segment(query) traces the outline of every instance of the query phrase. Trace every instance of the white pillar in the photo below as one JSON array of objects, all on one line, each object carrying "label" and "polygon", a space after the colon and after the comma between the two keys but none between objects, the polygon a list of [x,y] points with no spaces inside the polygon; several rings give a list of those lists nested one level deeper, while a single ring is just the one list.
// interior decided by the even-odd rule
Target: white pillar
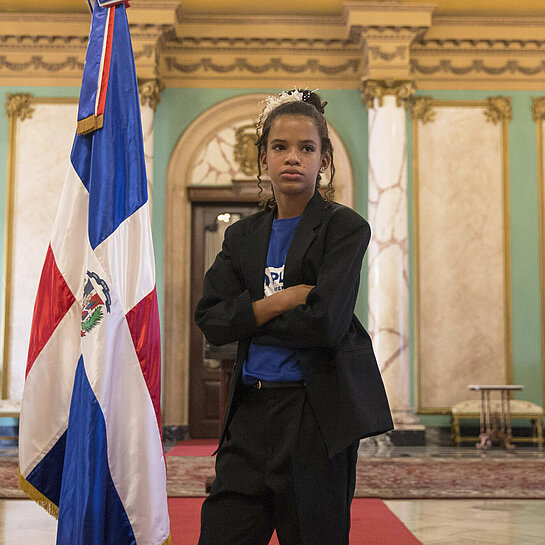
[{"label": "white pillar", "polygon": [[392,94],[373,101],[373,107],[369,109],[368,149],[369,159],[368,217],[373,232],[368,253],[369,275],[369,331],[372,338],[378,362],[381,369],[392,411],[396,428],[412,426],[418,422],[411,407],[410,380],[408,252],[407,146],[406,137],[406,110]]},{"label": "white pillar", "polygon": [[149,205],[150,215],[152,210],[153,169],[153,149],[154,127],[154,110],[147,101],[146,104],[141,106],[141,115],[144,145],[144,152],[146,168]]},{"label": "white pillar", "polygon": [[153,167],[153,149],[154,127],[154,115],[157,105],[160,101],[161,84],[156,78],[139,82],[139,89],[141,108],[141,116],[144,145],[144,151],[146,167],[148,191],[150,216],[152,212]]}]

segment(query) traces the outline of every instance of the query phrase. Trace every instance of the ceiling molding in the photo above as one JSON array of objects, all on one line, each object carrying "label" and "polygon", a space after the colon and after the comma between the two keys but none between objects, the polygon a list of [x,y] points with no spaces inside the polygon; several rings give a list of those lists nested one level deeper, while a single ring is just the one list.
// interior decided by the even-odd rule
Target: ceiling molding
[{"label": "ceiling molding", "polygon": [[[235,15],[225,16],[183,12],[178,0],[154,1],[132,0],[128,13],[139,80],[159,80],[164,87],[290,87],[295,83],[324,88],[360,89],[363,77],[411,77],[419,88],[514,88],[541,89],[545,83],[545,40],[543,36],[545,17],[474,17],[434,16],[432,4],[405,4],[400,18],[399,5],[389,2],[345,2],[343,13],[337,16],[277,15],[273,16]],[[89,13],[0,13],[0,85],[80,85],[90,20]]]}]

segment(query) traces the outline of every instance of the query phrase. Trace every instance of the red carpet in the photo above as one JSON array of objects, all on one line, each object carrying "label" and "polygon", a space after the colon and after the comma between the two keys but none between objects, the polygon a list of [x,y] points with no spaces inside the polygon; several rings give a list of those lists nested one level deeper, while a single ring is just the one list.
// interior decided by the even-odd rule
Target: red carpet
[{"label": "red carpet", "polygon": [[[352,504],[352,528],[350,536],[350,545],[422,545],[403,524],[388,508],[380,499],[373,499],[355,498]],[[198,540],[200,525],[200,509],[204,498],[168,498],[171,525],[172,545],[196,545]],[[274,535],[269,545],[279,545],[275,535]]]},{"label": "red carpet", "polygon": [[178,443],[167,452],[165,456],[211,456],[218,446],[218,439],[189,439]]}]

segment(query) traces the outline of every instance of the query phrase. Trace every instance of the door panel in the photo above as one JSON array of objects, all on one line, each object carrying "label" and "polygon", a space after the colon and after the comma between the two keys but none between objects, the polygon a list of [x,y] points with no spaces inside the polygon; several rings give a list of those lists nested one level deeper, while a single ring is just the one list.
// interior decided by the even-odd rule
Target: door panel
[{"label": "door panel", "polygon": [[[210,354],[204,336],[193,320],[194,311],[202,292],[204,274],[211,265],[220,250],[226,228],[240,218],[255,212],[258,208],[244,203],[203,203],[194,203],[192,209],[192,246],[191,309],[190,366],[189,418],[190,436],[194,438],[218,438],[222,412],[220,408],[221,394],[221,361],[217,355],[219,350],[212,349],[214,358]],[[224,353],[226,359],[231,358],[235,347],[230,345],[220,350],[220,354]]]}]

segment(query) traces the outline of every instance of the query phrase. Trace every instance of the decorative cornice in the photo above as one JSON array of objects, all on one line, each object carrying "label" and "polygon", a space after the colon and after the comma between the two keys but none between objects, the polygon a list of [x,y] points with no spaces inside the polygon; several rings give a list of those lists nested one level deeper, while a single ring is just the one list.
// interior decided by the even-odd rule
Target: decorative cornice
[{"label": "decorative cornice", "polygon": [[410,64],[412,72],[416,74],[432,75],[441,72],[456,75],[468,75],[472,73],[482,73],[495,76],[507,73],[531,76],[541,73],[545,73],[545,61],[542,61],[536,65],[530,67],[522,66],[518,60],[508,60],[504,65],[500,66],[487,65],[483,59],[474,59],[469,65],[461,66],[457,66],[449,59],[441,59],[438,63],[431,66],[422,64],[416,59],[411,59]]},{"label": "decorative cornice", "polygon": [[279,49],[314,50],[321,49],[356,52],[360,52],[360,44],[350,40],[340,39],[317,38],[269,37],[256,37],[240,36],[236,37],[220,36],[186,36],[182,37],[176,36],[170,36],[168,42],[168,47],[173,50],[182,49],[188,50],[201,49],[209,49],[213,48],[214,50],[233,49]]},{"label": "decorative cornice", "polygon": [[487,108],[484,112],[487,120],[495,124],[503,120],[510,121],[512,118],[512,114],[511,97],[497,96],[499,97],[487,97]]},{"label": "decorative cornice", "polygon": [[5,106],[6,110],[6,114],[9,119],[15,119],[19,118],[21,121],[32,118],[33,111],[35,111],[31,103],[32,99],[32,95],[28,93],[19,93],[15,94],[7,94]]},{"label": "decorative cornice", "polygon": [[362,90],[362,100],[366,105],[368,109],[373,108],[374,104],[374,99],[378,99],[378,105],[383,106],[383,96],[392,95],[396,97],[396,103],[398,107],[402,105],[407,109],[409,100],[413,95],[416,89],[415,82],[410,80],[374,80],[371,79],[363,81]]},{"label": "decorative cornice", "polygon": [[533,97],[532,100],[532,106],[533,120],[536,122],[545,120],[545,97]]},{"label": "decorative cornice", "polygon": [[141,105],[144,106],[149,105],[155,113],[157,105],[161,100],[160,92],[164,87],[158,79],[154,79],[150,80],[139,82],[139,92]]},{"label": "decorative cornice", "polygon": [[417,97],[413,97],[410,104],[411,116],[412,121],[420,121],[423,123],[433,122],[435,118],[436,112],[433,108],[433,97],[425,96],[419,96]]},{"label": "decorative cornice", "polygon": [[43,70],[47,72],[58,72],[67,68],[72,70],[83,71],[84,62],[73,56],[66,57],[66,60],[56,63],[52,63],[44,61],[42,56],[33,56],[29,61],[16,63],[7,60],[6,56],[0,56],[0,70],[5,68],[10,71],[15,72],[20,72],[25,71],[31,68],[35,70]]},{"label": "decorative cornice", "polygon": [[397,46],[392,52],[385,51],[379,46],[369,46],[368,50],[373,60],[374,59],[378,59],[383,60],[388,62],[393,60],[397,58],[403,59],[406,57],[408,50],[408,46]]},{"label": "decorative cornice", "polygon": [[352,74],[357,74],[360,63],[359,59],[349,59],[345,62],[337,65],[324,65],[317,59],[309,59],[305,62],[300,64],[289,64],[285,62],[280,58],[268,58],[264,64],[253,64],[245,58],[237,58],[233,62],[226,64],[218,64],[214,62],[212,58],[202,58],[190,64],[183,64],[177,61],[175,57],[166,56],[164,60],[168,69],[173,70],[185,74],[191,74],[199,71],[216,73],[217,74],[230,74],[234,72],[256,74],[266,74],[272,72],[280,72],[286,75],[299,74],[306,72],[323,74],[333,76],[348,72]]}]

